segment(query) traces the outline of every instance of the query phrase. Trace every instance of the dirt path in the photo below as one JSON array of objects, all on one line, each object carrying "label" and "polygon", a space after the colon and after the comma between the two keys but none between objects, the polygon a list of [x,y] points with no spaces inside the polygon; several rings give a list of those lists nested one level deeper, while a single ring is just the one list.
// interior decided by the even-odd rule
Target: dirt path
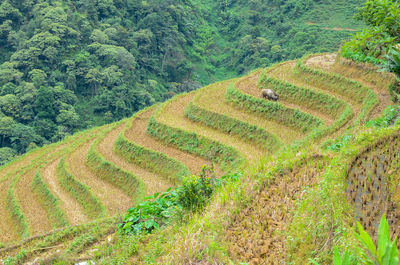
[{"label": "dirt path", "polygon": [[161,192],[166,190],[173,185],[164,178],[148,171],[134,164],[129,163],[125,160],[120,157],[113,152],[113,147],[115,142],[122,130],[127,125],[124,123],[113,130],[106,135],[98,145],[98,151],[103,155],[106,160],[115,165],[133,174],[139,178],[144,182],[147,195],[151,195],[157,192]]},{"label": "dirt path", "polygon": [[336,62],[337,54],[333,53],[334,54],[327,54],[314,56],[307,60],[306,65],[314,68],[318,68],[324,71],[328,71],[345,76],[350,79],[360,82],[364,86],[374,91],[379,98],[379,104],[375,107],[370,116],[373,118],[378,116],[388,105],[393,104],[393,102],[389,93],[388,88],[391,80],[393,80],[393,75],[386,73],[379,73],[374,67],[366,67],[365,64],[357,64],[346,59],[340,58],[341,62]]},{"label": "dirt path", "polygon": [[133,202],[131,198],[119,189],[105,181],[102,180],[94,175],[87,167],[85,163],[87,154],[91,144],[92,144],[93,140],[90,140],[78,148],[71,154],[67,157],[67,161],[71,174],[75,176],[81,182],[91,188],[91,192],[104,204],[108,211],[109,215],[113,215],[119,212],[121,213],[125,211],[133,205]]},{"label": "dirt path", "polygon": [[203,165],[211,165],[210,161],[208,161],[202,158],[179,150],[170,146],[165,145],[160,142],[146,133],[147,125],[149,119],[153,114],[157,108],[152,108],[147,111],[142,113],[136,118],[132,119],[132,126],[125,133],[125,137],[131,141],[137,144],[147,148],[164,154],[181,162],[185,164],[193,174],[199,174]]},{"label": "dirt path", "polygon": [[219,131],[206,126],[199,123],[194,122],[186,118],[184,114],[184,111],[189,102],[192,100],[195,95],[193,92],[188,94],[177,98],[172,102],[170,102],[158,119],[161,122],[169,126],[182,129],[189,132],[194,132],[202,136],[218,141],[224,145],[231,146],[241,153],[249,162],[254,163],[258,162],[262,158],[267,154],[267,153],[254,148],[254,146],[236,138],[232,137],[228,137],[228,134],[223,133]]},{"label": "dirt path", "polygon": [[[261,71],[259,71],[242,79],[236,83],[236,87],[245,93],[257,98],[261,98],[261,89],[257,85],[258,80],[261,74]],[[317,118],[323,121],[325,125],[329,125],[333,123],[334,120],[330,116],[323,113],[317,110],[311,109],[303,105],[299,105],[284,99],[280,98],[278,102],[287,108],[298,109],[304,113],[308,113]]]},{"label": "dirt path", "polygon": [[311,186],[317,184],[319,177],[325,172],[321,169],[324,162],[321,158],[316,157],[311,159],[307,166],[300,167],[294,167],[292,170],[284,169],[284,172],[269,183],[266,188],[257,194],[250,206],[241,211],[239,215],[235,216],[233,223],[226,231],[223,238],[229,245],[229,255],[237,261],[244,261],[248,264],[255,265],[284,264],[287,257],[285,244],[286,240],[285,233],[291,223],[296,207],[296,201],[300,199],[304,194],[304,186]]},{"label": "dirt path", "polygon": [[42,170],[42,178],[46,181],[48,185],[50,190],[59,198],[61,203],[60,206],[64,212],[70,224],[73,225],[89,221],[84,213],[82,208],[76,200],[67,193],[65,191],[59,184],[57,178],[56,170],[59,163],[61,159],[58,159],[53,161]]},{"label": "dirt path", "polygon": [[[230,117],[240,120],[264,129],[279,138],[283,143],[288,144],[304,136],[297,130],[292,129],[281,124],[261,117],[262,116],[255,115],[248,112],[242,111],[232,106],[225,101],[225,97],[226,89],[233,81],[228,80],[220,83],[217,85],[211,85],[206,89],[200,95],[196,100],[196,104],[203,108],[216,113],[223,114]],[[216,101],[219,104],[215,104]]]}]

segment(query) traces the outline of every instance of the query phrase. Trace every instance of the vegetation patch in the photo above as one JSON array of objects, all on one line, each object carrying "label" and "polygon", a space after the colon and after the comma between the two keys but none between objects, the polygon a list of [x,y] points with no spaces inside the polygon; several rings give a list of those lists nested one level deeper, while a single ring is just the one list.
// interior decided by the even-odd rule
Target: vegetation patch
[{"label": "vegetation patch", "polygon": [[39,174],[39,172],[37,172],[31,184],[31,189],[34,193],[37,199],[46,211],[49,217],[50,222],[53,228],[63,227],[68,225],[69,223],[64,213],[59,206],[60,202],[58,198],[50,191],[48,186],[43,180]]},{"label": "vegetation patch", "polygon": [[80,182],[69,172],[67,163],[63,157],[60,162],[57,168],[57,173],[59,182],[62,187],[73,197],[74,197],[83,208],[85,214],[91,219],[100,218],[106,216],[106,210],[104,206],[98,198],[94,196],[90,190],[90,188]]},{"label": "vegetation patch", "polygon": [[261,147],[272,152],[276,150],[280,147],[280,141],[273,135],[269,133],[265,130],[256,126],[227,116],[222,114],[215,113],[199,107],[191,102],[185,110],[185,116],[194,121],[202,123],[208,126],[222,131],[227,133],[231,135],[235,135],[252,143],[259,148]]},{"label": "vegetation patch", "polygon": [[242,93],[232,85],[233,86],[228,87],[226,93],[226,101],[241,109],[255,113],[261,115],[265,118],[270,119],[287,126],[301,130],[305,133],[310,131],[322,125],[322,121],[315,117],[309,114],[300,111],[296,109],[287,108],[276,102],[267,101],[260,98],[256,98],[246,94]]}]

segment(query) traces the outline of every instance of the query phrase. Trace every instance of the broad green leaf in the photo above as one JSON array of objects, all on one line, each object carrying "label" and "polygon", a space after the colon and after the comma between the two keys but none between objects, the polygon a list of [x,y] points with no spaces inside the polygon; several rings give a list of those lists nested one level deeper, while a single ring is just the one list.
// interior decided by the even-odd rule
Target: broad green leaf
[{"label": "broad green leaf", "polygon": [[342,262],[340,254],[337,247],[335,245],[334,251],[333,264],[336,265],[342,265]]},{"label": "broad green leaf", "polygon": [[385,217],[385,215],[383,215],[381,219],[380,224],[378,230],[378,260],[381,260],[385,254],[386,249],[390,244],[391,240],[390,239],[389,229],[389,225]]},{"label": "broad green leaf", "polygon": [[372,255],[377,256],[377,253],[376,248],[371,238],[368,233],[365,232],[362,226],[359,222],[357,222],[357,226],[359,231],[359,239],[362,244],[370,251]]}]

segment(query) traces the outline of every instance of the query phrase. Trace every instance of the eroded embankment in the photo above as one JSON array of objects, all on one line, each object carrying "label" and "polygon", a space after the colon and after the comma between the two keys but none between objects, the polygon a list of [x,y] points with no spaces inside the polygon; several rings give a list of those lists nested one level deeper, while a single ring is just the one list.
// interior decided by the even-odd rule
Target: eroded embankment
[{"label": "eroded embankment", "polygon": [[391,228],[392,234],[398,236],[400,233],[399,219],[400,221],[400,212],[398,196],[399,189],[397,184],[396,175],[398,175],[400,153],[400,134],[386,138],[366,148],[357,155],[347,173],[347,192],[350,199],[354,204],[357,217],[365,229],[371,234],[376,235],[380,220],[382,215],[386,215]]}]

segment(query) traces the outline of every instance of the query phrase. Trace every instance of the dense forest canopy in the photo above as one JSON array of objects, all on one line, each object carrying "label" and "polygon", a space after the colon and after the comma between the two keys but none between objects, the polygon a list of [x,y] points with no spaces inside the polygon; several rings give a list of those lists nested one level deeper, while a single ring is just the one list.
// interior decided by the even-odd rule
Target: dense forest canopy
[{"label": "dense forest canopy", "polygon": [[361,26],[352,20],[355,8],[364,1],[360,0],[337,1],[321,0],[146,0],[1,0],[0,8],[0,164],[15,156],[36,146],[56,141],[78,130],[124,118],[146,106],[166,99],[177,93],[192,90],[204,84],[242,74],[252,69],[268,66],[278,61],[300,57],[306,53],[332,51],[338,48],[342,40],[348,38],[349,30],[332,29],[336,27],[357,29]]}]

